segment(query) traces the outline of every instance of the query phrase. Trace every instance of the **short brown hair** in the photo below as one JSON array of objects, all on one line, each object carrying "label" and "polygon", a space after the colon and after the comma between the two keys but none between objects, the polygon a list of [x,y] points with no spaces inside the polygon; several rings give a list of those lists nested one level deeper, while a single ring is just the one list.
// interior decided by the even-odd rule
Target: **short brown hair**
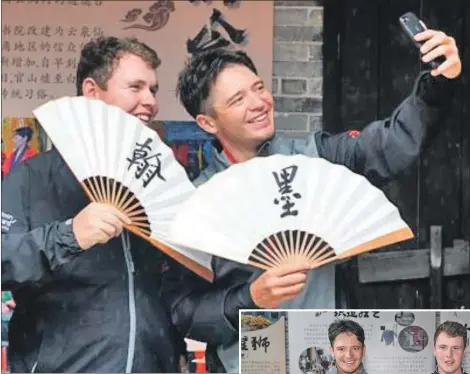
[{"label": "short brown hair", "polygon": [[83,95],[82,88],[83,81],[87,78],[93,78],[101,89],[106,90],[108,81],[111,77],[121,57],[127,54],[135,55],[141,58],[146,62],[155,70],[160,66],[161,61],[155,51],[147,45],[134,38],[100,37],[90,41],[82,49],[77,69],[76,84],[77,96]]},{"label": "short brown hair", "polygon": [[361,325],[356,322],[352,320],[336,320],[329,325],[328,331],[328,335],[331,347],[334,347],[334,342],[337,336],[342,333],[351,333],[355,335],[360,343],[364,346],[365,337],[365,333]]},{"label": "short brown hair", "polygon": [[447,333],[445,334],[451,337],[462,337],[464,342],[464,347],[466,347],[467,343],[467,331],[465,327],[461,324],[457,322],[451,321],[447,321],[438,326],[434,335],[434,344],[435,346],[438,336],[442,333]]}]

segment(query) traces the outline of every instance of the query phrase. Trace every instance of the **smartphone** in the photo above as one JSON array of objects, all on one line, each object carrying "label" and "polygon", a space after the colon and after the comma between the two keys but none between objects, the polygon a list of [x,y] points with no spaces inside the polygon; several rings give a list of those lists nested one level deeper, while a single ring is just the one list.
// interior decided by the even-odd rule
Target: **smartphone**
[{"label": "smartphone", "polygon": [[[399,22],[403,29],[410,39],[419,50],[424,43],[425,42],[419,42],[414,39],[414,36],[419,33],[426,30],[427,28],[423,21],[418,18],[413,12],[408,12],[399,17]],[[440,56],[425,64],[434,69],[435,69],[446,60],[444,56]]]}]

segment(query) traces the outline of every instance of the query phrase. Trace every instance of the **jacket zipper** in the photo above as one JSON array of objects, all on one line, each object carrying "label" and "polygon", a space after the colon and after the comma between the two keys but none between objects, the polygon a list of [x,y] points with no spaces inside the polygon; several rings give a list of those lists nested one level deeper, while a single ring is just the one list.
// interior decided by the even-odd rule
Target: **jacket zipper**
[{"label": "jacket zipper", "polygon": [[128,274],[129,305],[129,314],[130,322],[129,337],[128,352],[125,373],[131,373],[133,365],[135,351],[136,329],[136,309],[135,302],[134,279],[135,271],[134,264],[132,259],[129,233],[126,231],[122,231],[121,237],[123,248]]},{"label": "jacket zipper", "polygon": [[[130,239],[129,235],[127,231],[123,231],[121,237],[128,275],[129,304],[130,327],[129,336],[128,352],[126,364],[126,373],[131,373],[133,364],[135,350],[136,328],[136,310],[135,303],[134,280],[135,269],[130,250],[131,248],[130,243]],[[31,369],[31,373],[35,373],[36,369],[37,369],[38,361],[36,360]]]},{"label": "jacket zipper", "polygon": [[35,373],[38,363],[38,361],[36,360],[32,367],[31,372],[31,373]]}]

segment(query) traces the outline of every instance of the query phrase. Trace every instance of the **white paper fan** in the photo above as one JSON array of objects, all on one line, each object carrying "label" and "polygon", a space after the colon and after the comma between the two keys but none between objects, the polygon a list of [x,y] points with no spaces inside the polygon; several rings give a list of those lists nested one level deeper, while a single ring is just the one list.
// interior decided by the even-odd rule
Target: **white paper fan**
[{"label": "white paper fan", "polygon": [[217,256],[264,269],[299,260],[309,261],[314,268],[335,260],[352,256],[386,245],[412,238],[413,233],[400,216],[398,210],[386,197],[383,192],[369,183],[367,179],[354,173],[345,167],[319,158],[311,158],[300,155],[292,156],[277,155],[266,157],[259,157],[243,163],[237,164],[218,174],[199,188],[185,203],[173,222],[170,233],[170,239],[190,248],[200,249]]},{"label": "white paper fan", "polygon": [[127,214],[133,223],[125,227],[151,242],[163,251],[207,279],[211,279],[210,256],[204,253],[191,251],[168,243],[168,233],[171,221],[181,205],[195,190],[184,169],[176,160],[170,148],[162,142],[157,133],[147,127],[137,118],[114,106],[108,105],[102,101],[83,97],[64,97],[49,102],[34,110],[34,114],[92,201],[110,204]]}]

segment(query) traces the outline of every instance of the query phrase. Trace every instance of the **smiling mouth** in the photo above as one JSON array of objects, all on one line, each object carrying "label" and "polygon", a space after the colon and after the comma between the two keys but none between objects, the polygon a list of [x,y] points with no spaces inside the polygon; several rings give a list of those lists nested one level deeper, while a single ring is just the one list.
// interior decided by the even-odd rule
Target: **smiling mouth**
[{"label": "smiling mouth", "polygon": [[150,114],[135,114],[134,116],[138,118],[143,122],[145,123],[149,123],[151,121],[152,117]]},{"label": "smiling mouth", "polygon": [[264,122],[268,117],[268,112],[265,112],[255,117],[249,121],[247,122],[251,124],[261,123],[259,122]]}]

